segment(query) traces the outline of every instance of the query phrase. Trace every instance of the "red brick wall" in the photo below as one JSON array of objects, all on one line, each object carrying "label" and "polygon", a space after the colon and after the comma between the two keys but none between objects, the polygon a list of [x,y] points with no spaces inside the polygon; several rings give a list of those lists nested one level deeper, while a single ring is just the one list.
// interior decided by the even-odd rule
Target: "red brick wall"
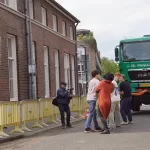
[{"label": "red brick wall", "polygon": [[10,34],[16,36],[17,42],[17,56],[18,66],[17,64],[18,72],[18,87],[19,97],[20,99],[24,99],[28,98],[28,79],[27,60],[26,39],[25,28],[24,29],[25,24],[25,20],[6,11],[2,9],[0,9],[0,15],[1,13],[0,22],[0,35],[2,39],[2,44],[1,53],[2,61],[1,59],[0,74],[0,100],[9,100],[9,87],[8,64],[8,60],[7,41],[7,34]]},{"label": "red brick wall", "polygon": [[[16,36],[17,42],[17,59],[18,63],[17,67],[18,71],[18,92],[19,100],[28,99],[29,97],[29,90],[28,85],[29,87],[28,76],[28,59],[26,43],[25,21],[24,19],[13,14],[1,8],[0,9],[0,15],[1,13],[0,22],[0,36],[2,39],[0,52],[1,56],[0,72],[0,100],[9,100],[9,86],[8,63],[7,40],[7,34],[11,34]],[[75,56],[75,44],[46,30],[41,27],[36,25],[33,22],[32,26],[33,36],[33,40],[36,44],[36,51],[37,73],[37,94],[38,98],[44,97],[44,73],[43,46],[49,46],[49,52],[50,74],[50,95],[55,97],[55,74],[54,53],[55,49],[59,50],[60,66],[60,81],[64,81],[64,53],[67,53],[71,55]],[[52,28],[52,14],[55,13],[58,19],[58,32],[62,33],[62,26],[61,28],[62,22],[60,21],[66,21],[67,27],[67,36],[69,37],[70,33],[69,32],[69,26],[71,25],[75,28],[73,22],[56,10],[43,0],[44,1],[38,0],[34,3],[35,13],[34,11],[35,16],[35,20],[41,22],[41,5],[47,9],[48,17],[48,26]],[[18,11],[24,12],[24,5],[23,0],[18,0]]]}]

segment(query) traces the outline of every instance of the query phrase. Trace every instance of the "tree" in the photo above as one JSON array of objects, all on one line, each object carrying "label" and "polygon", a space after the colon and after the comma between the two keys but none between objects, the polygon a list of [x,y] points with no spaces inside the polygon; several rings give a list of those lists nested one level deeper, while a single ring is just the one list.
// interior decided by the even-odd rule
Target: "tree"
[{"label": "tree", "polygon": [[106,75],[104,74],[111,72],[109,73],[114,73],[119,72],[119,67],[117,63],[113,60],[106,57],[103,57],[101,63],[102,61],[102,76]]}]

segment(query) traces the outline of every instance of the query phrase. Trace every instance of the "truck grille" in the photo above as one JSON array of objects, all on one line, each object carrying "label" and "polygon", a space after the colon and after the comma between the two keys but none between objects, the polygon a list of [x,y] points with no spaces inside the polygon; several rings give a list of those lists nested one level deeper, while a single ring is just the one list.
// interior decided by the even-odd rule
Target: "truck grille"
[{"label": "truck grille", "polygon": [[150,70],[134,70],[136,71],[132,70],[127,72],[129,73],[128,74],[130,78],[130,80],[134,80],[132,81],[137,80],[150,80]]}]

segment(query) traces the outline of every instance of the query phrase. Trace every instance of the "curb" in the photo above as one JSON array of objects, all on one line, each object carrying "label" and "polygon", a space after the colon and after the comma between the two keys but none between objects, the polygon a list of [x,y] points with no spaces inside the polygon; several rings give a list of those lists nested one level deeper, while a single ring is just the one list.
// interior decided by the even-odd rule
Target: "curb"
[{"label": "curb", "polygon": [[[37,135],[42,132],[46,132],[45,131],[60,127],[62,125],[59,123],[53,126],[50,126],[46,127],[43,129],[39,129],[31,132],[27,132],[23,134],[19,135],[15,135],[5,138],[0,139],[0,144],[12,141],[19,140],[19,139],[31,137]],[[76,119],[71,121],[71,123],[74,123],[84,120],[83,118],[78,118]]]}]

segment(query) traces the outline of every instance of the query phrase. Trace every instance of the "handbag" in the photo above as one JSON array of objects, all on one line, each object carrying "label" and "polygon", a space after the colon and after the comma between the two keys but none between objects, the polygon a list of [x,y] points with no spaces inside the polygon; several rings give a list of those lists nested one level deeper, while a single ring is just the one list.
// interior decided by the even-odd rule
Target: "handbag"
[{"label": "handbag", "polygon": [[52,103],[54,106],[58,106],[57,97],[55,97],[54,99],[53,97]]}]

